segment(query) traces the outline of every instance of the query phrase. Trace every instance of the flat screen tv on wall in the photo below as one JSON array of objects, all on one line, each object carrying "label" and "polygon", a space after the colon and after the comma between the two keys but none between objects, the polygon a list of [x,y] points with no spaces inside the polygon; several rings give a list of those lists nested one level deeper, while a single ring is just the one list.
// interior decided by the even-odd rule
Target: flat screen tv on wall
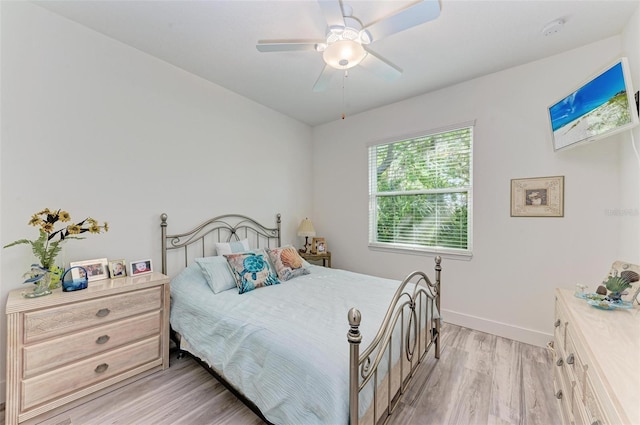
[{"label": "flat screen tv on wall", "polygon": [[553,146],[555,151],[604,138],[636,126],[639,121],[631,81],[627,59],[621,58],[587,81],[576,90],[550,106],[548,110],[552,133]]}]

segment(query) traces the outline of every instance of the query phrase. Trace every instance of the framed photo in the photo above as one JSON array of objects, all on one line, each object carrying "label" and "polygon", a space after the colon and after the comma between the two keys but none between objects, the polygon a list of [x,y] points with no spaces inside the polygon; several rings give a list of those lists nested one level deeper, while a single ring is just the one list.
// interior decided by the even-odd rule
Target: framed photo
[{"label": "framed photo", "polygon": [[140,260],[134,261],[130,263],[130,276],[136,276],[146,274],[152,272],[152,263],[151,259],[144,259]]},{"label": "framed photo", "polygon": [[314,237],[312,241],[312,246],[311,253],[314,254],[325,254],[327,251],[327,245],[325,239],[326,238]]},{"label": "framed photo", "polygon": [[124,259],[109,261],[109,271],[111,279],[125,277],[127,276],[126,267],[126,263]]},{"label": "framed photo", "polygon": [[[75,262],[70,262],[70,267],[81,266],[87,271],[87,278],[88,282],[109,278],[108,269],[108,262],[106,258],[102,258],[100,259],[87,260]],[[83,278],[83,271],[76,268],[71,271],[72,277],[74,280]]]},{"label": "framed photo", "polygon": [[546,177],[515,179],[511,179],[511,217],[564,217],[564,176],[554,176],[552,177]]}]

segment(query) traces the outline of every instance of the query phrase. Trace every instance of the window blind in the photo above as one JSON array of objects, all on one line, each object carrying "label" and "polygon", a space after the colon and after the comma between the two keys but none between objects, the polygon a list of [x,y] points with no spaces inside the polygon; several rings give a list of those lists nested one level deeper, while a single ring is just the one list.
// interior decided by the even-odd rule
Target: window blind
[{"label": "window blind", "polygon": [[470,252],[471,243],[472,155],[473,126],[459,128],[369,147],[369,200],[369,243],[373,245],[409,249],[446,250]]}]

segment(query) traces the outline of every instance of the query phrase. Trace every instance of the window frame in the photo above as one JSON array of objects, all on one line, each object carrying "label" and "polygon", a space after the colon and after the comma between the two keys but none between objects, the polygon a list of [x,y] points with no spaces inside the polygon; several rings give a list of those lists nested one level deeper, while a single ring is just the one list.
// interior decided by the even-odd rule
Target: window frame
[{"label": "window frame", "polygon": [[[367,145],[368,198],[368,247],[373,250],[392,252],[398,252],[422,255],[427,254],[436,254],[450,257],[471,258],[473,253],[473,155],[475,125],[475,120],[453,125],[374,142]],[[414,194],[420,193],[429,194],[462,192],[467,194],[467,248],[465,249],[436,246],[425,246],[405,244],[394,242],[377,242],[377,214],[371,212],[377,210],[377,199],[380,195],[373,189],[377,187],[377,172],[376,167],[372,167],[372,148],[382,145],[405,142],[412,139],[428,137],[433,135],[455,131],[470,128],[471,133],[469,151],[469,184],[463,188],[452,188],[393,192],[391,195]],[[384,196],[390,196],[387,192]]]}]

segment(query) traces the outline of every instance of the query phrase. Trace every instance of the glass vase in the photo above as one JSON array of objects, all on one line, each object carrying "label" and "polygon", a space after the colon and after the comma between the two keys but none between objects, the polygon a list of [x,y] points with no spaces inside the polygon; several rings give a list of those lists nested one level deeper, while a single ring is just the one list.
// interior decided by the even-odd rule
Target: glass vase
[{"label": "glass vase", "polygon": [[47,271],[43,274],[42,278],[35,282],[34,283],[35,288],[30,292],[28,291],[23,294],[25,298],[34,298],[43,296],[51,294],[52,292],[49,287],[51,282],[51,272]]}]

